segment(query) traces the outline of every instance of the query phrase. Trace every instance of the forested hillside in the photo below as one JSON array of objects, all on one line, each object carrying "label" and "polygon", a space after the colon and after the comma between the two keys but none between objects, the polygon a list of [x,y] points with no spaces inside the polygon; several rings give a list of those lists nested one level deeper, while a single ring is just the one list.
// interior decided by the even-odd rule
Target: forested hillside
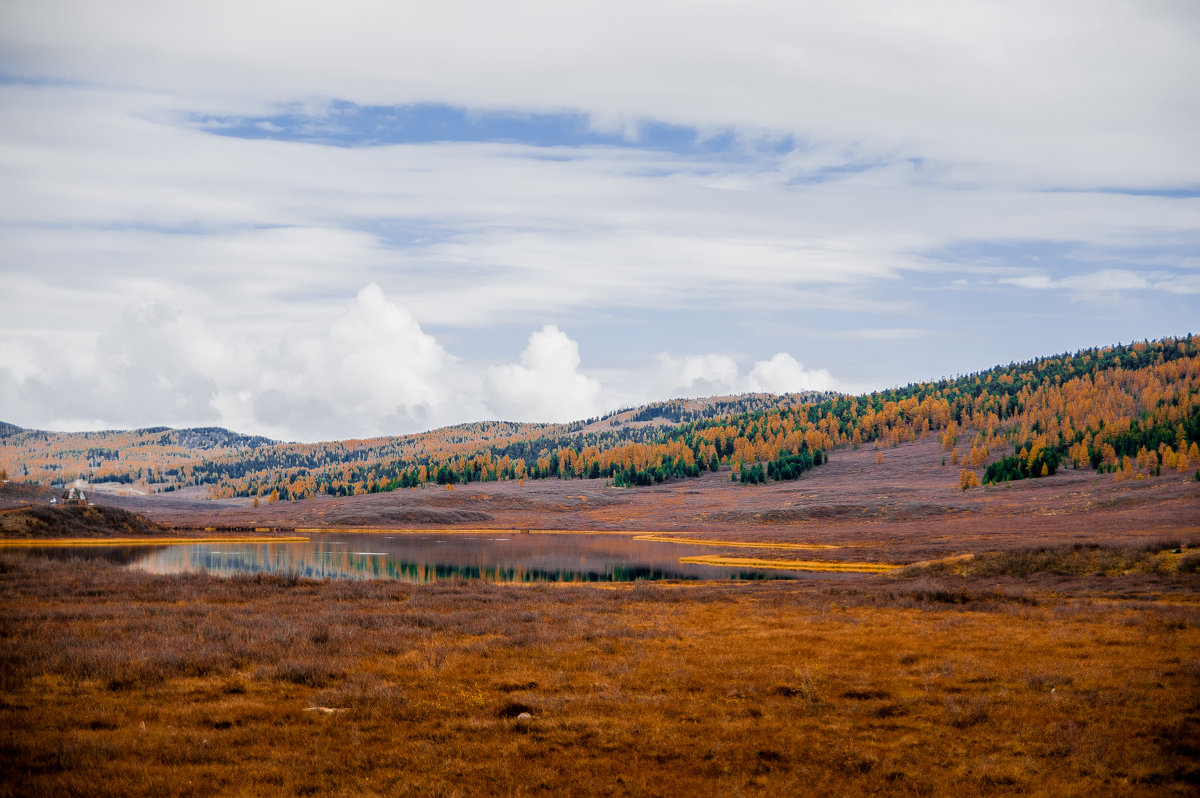
[{"label": "forested hillside", "polygon": [[240,456],[275,443],[266,437],[241,435],[221,428],[212,427],[177,430],[164,427],[154,427],[128,431],[109,431],[66,433],[24,429],[11,424],[0,422],[0,466],[10,478],[45,484],[82,478],[93,482],[154,483],[170,482],[189,472],[194,464],[208,457],[227,455]]},{"label": "forested hillside", "polygon": [[145,478],[148,469],[161,489],[206,484],[212,497],[255,496],[266,500],[299,499],[319,494],[352,495],[437,483],[555,478],[607,479],[619,486],[634,486],[699,475],[726,467],[733,479],[752,483],[795,478],[840,448],[870,445],[882,450],[929,435],[937,435],[964,489],[983,483],[1049,476],[1062,467],[1095,469],[1118,480],[1188,472],[1200,466],[1200,338],[1192,337],[1093,349],[997,367],[979,373],[858,396],[824,395],[791,398],[744,397],[698,405],[689,400],[661,403],[571,425],[539,425],[484,422],[399,438],[315,444],[267,444],[259,439],[231,438],[198,455],[171,437],[145,450],[145,465],[137,457],[148,436],[167,434],[160,431],[131,432],[125,446],[81,446],[76,435],[71,466],[61,465],[67,443],[58,444],[59,469],[51,469],[49,453],[32,457],[29,437],[48,433],[13,432],[0,439],[0,463],[18,477],[28,467],[33,478],[44,479],[48,473],[91,473],[92,480]]},{"label": "forested hillside", "polygon": [[[0,421],[0,473],[18,480],[47,485],[76,480],[139,486],[146,491],[170,491],[191,486],[218,485],[223,496],[233,483],[249,479],[278,482],[284,496],[309,495],[315,491],[290,491],[296,476],[337,472],[340,480],[323,482],[323,492],[347,494],[381,489],[373,474],[380,466],[394,474],[398,463],[431,465],[435,475],[441,464],[488,451],[533,463],[544,449],[567,448],[579,440],[609,447],[619,442],[651,441],[659,435],[658,427],[824,398],[822,393],[779,395],[763,394],[674,400],[618,410],[601,417],[565,424],[545,424],[490,421],[463,424],[418,434],[306,444],[276,442],[260,436],[246,436],[215,427],[180,429],[157,427],[129,431],[59,432],[26,429]],[[516,474],[516,466],[505,473]]]}]

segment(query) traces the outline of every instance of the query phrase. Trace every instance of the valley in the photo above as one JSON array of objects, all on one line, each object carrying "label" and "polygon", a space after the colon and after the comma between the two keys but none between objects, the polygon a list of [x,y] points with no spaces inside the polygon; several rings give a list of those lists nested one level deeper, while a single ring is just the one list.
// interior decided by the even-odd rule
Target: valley
[{"label": "valley", "polygon": [[[91,506],[51,507],[63,486],[11,479],[0,487],[0,795],[462,795],[603,794],[1191,795],[1200,779],[1200,482],[1194,474],[1197,360],[1194,337],[1132,375],[1120,365],[1086,376],[1105,388],[1084,396],[1080,382],[1031,377],[998,400],[981,386],[1068,365],[1008,369],[888,398],[866,397],[640,425],[636,439],[613,437],[611,449],[523,444],[521,465],[472,438],[437,463],[399,459],[349,492],[334,466],[279,465],[226,481],[237,456],[309,457],[329,444],[288,453],[270,441],[220,453],[223,471],[178,442],[246,443],[223,433],[99,433],[109,440],[155,437],[194,484],[170,490],[87,490]],[[612,580],[594,579],[576,549],[564,549],[551,566],[476,562],[472,540],[536,549],[566,536],[614,550],[650,543],[677,568],[607,567]],[[6,468],[80,466],[78,436],[15,430],[6,435]],[[104,469],[152,455],[153,445],[106,453]],[[109,552],[37,547],[72,534]],[[438,559],[450,544],[466,552],[457,566]],[[979,484],[998,462],[1013,479]],[[206,539],[214,553],[193,558],[185,549]],[[419,553],[390,555],[408,537]]]}]

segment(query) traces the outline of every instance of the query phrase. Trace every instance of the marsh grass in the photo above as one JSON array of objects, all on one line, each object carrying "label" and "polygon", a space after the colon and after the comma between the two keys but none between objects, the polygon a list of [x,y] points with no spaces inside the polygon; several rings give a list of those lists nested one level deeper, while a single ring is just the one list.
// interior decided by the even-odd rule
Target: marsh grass
[{"label": "marsh grass", "polygon": [[714,555],[695,555],[679,557],[680,563],[690,563],[723,566],[836,573],[848,572],[853,573],[881,573],[901,569],[900,565],[875,562],[852,562],[776,559]]},{"label": "marsh grass", "polygon": [[1190,552],[1181,557],[1177,564],[1177,571],[1190,574],[1200,572],[1200,552]]},{"label": "marsh grass", "polygon": [[221,579],[204,575],[158,576],[85,560],[0,557],[0,795],[555,794],[1193,794],[1199,776],[1200,726],[1194,699],[1200,693],[1198,577],[1180,573],[1051,581],[936,576],[739,585],[505,586],[474,583],[417,586],[386,582],[323,582],[259,575]]},{"label": "marsh grass", "polygon": [[1165,539],[1126,545],[1090,543],[1022,548],[980,553],[970,556],[958,556],[907,567],[897,572],[900,577],[915,577],[924,575],[945,576],[950,575],[976,577],[1002,576],[1027,577],[1037,574],[1048,574],[1060,576],[1115,576],[1133,573],[1194,573],[1200,566],[1200,539],[1192,538],[1186,544],[1176,539]]}]

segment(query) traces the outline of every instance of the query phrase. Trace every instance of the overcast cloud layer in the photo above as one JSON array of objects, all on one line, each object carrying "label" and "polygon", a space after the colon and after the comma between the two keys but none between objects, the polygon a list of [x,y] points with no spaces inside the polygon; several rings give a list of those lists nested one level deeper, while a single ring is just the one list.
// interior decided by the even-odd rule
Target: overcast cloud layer
[{"label": "overcast cloud layer", "polygon": [[0,421],[53,429],[214,424],[293,440],[391,434],[486,418],[568,420],[654,399],[748,391],[869,390],[1087,346],[1195,332],[1200,312],[1200,5],[1193,2],[899,2],[311,3],[13,2],[0,8]]}]

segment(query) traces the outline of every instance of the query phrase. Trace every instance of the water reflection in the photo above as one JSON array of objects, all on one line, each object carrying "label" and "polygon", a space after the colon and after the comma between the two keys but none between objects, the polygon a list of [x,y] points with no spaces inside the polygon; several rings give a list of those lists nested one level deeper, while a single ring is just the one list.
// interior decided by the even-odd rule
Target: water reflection
[{"label": "water reflection", "polygon": [[314,534],[308,542],[235,544],[221,543],[173,546],[151,552],[131,566],[159,574],[199,570],[225,576],[243,573],[280,573],[315,579],[387,579],[424,584],[447,579],[485,580],[495,582],[612,582],[677,579],[791,579],[809,575],[797,572],[724,567],[678,562],[681,556],[713,552],[700,546],[634,540],[631,536],[510,533],[506,536],[427,534],[384,535]]},{"label": "water reflection", "polygon": [[131,565],[143,560],[150,554],[168,548],[164,546],[151,547],[143,545],[134,546],[126,545],[124,546],[45,546],[23,547],[19,549],[6,549],[5,553],[11,556],[21,556],[40,557],[57,561],[84,560],[100,560],[119,565]]}]

